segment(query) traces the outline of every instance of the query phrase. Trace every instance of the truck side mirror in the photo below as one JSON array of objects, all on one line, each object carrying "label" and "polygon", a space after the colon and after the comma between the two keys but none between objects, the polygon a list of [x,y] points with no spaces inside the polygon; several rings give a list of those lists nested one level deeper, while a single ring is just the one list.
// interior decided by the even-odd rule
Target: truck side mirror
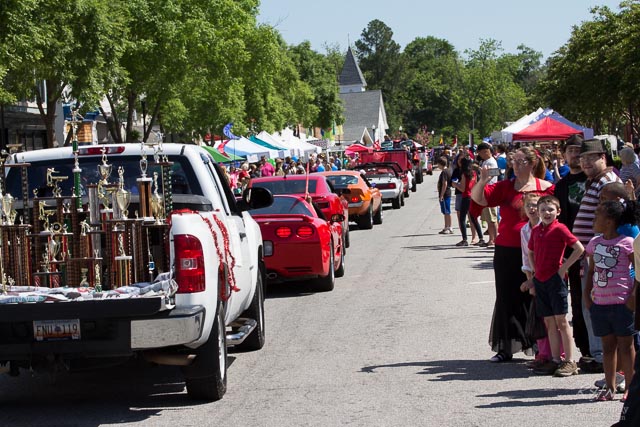
[{"label": "truck side mirror", "polygon": [[273,195],[268,189],[260,187],[252,187],[244,190],[241,201],[239,204],[240,209],[244,211],[254,209],[258,209],[270,206],[273,202]]},{"label": "truck side mirror", "polygon": [[340,223],[344,221],[345,220],[345,216],[342,214],[333,214],[331,217],[331,222],[338,223]]}]

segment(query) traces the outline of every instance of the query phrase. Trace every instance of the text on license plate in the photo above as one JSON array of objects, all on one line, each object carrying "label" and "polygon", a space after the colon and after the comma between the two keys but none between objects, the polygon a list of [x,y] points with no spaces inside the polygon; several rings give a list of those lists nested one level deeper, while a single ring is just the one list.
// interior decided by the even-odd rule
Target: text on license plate
[{"label": "text on license plate", "polygon": [[68,319],[66,320],[47,320],[33,321],[34,337],[36,341],[63,340],[67,339],[78,340],[81,338],[80,324],[79,319]]}]

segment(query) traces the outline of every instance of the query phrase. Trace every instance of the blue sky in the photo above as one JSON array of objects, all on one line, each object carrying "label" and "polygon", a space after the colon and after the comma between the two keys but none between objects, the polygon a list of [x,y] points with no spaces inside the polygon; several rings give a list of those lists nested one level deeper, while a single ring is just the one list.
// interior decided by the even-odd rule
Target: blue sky
[{"label": "blue sky", "polygon": [[309,39],[314,50],[324,53],[324,43],[338,44],[342,50],[346,50],[350,38],[352,45],[371,20],[379,19],[393,30],[393,39],[403,47],[417,37],[433,36],[447,40],[461,53],[466,49],[477,49],[480,39],[494,39],[502,42],[503,52],[514,53],[520,43],[543,53],[545,59],[566,42],[570,36],[572,27],[586,20],[591,20],[590,8],[594,6],[606,6],[618,11],[619,0],[542,0],[532,1],[510,0],[444,0],[438,1],[404,0],[323,0],[317,1],[295,0],[261,0],[259,22],[269,24],[277,28],[288,44],[296,44]]}]

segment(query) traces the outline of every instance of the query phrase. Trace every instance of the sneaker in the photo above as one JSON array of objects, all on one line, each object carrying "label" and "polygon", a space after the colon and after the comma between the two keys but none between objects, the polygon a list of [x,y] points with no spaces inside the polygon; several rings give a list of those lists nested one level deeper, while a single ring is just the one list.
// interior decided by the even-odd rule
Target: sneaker
[{"label": "sneaker", "polygon": [[472,244],[475,246],[483,247],[485,245],[485,241],[484,240],[480,240],[477,242]]},{"label": "sneaker", "polygon": [[468,241],[464,240],[463,240],[459,242],[454,246],[456,246],[460,247],[465,246],[469,246],[469,245]]},{"label": "sneaker", "polygon": [[586,373],[602,373],[604,372],[602,363],[600,363],[594,360],[591,360],[591,361],[583,363],[580,369]]},{"label": "sneaker", "polygon": [[453,232],[451,228],[446,228],[448,229],[445,229],[443,234],[453,234]]},{"label": "sneaker", "polygon": [[447,229],[445,228],[446,229],[442,229],[438,234],[447,234]]},{"label": "sneaker", "polygon": [[513,356],[504,354],[505,353],[499,352],[490,358],[489,361],[493,363],[499,363],[506,362],[512,360]]},{"label": "sneaker", "polygon": [[553,375],[558,369],[560,365],[552,360],[549,360],[540,365],[539,367],[534,369],[534,373],[540,375]]},{"label": "sneaker", "polygon": [[562,361],[557,370],[554,372],[554,376],[559,377],[566,377],[574,375],[577,375],[579,371],[576,362],[572,361]]},{"label": "sneaker", "polygon": [[535,359],[527,362],[526,363],[527,368],[531,369],[535,369],[534,370],[538,368],[544,364],[548,362],[548,360],[542,359]]},{"label": "sneaker", "polygon": [[597,394],[594,399],[594,401],[610,401],[614,400],[614,394],[613,390],[607,389],[601,389]]},{"label": "sneaker", "polygon": [[[626,387],[625,378],[623,374],[619,372],[616,372],[616,377],[615,381],[616,387],[617,392],[621,393],[625,393]],[[594,386],[600,389],[606,388],[606,380],[604,377],[603,379],[595,381]]]}]

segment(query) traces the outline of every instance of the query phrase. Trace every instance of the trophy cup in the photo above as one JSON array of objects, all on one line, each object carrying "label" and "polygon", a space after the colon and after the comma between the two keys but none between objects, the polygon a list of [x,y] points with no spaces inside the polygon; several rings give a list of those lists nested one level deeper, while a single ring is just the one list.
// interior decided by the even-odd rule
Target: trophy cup
[{"label": "trophy cup", "polygon": [[104,212],[111,212],[109,205],[109,200],[107,194],[108,190],[104,187],[109,185],[108,180],[111,174],[112,170],[112,165],[107,163],[106,149],[104,146],[101,151],[102,151],[102,164],[98,165],[98,172],[101,179],[98,184],[98,196],[102,203],[104,207]]},{"label": "trophy cup", "polygon": [[154,171],[154,179],[153,177],[154,185],[154,190],[153,194],[151,198],[151,206],[153,215],[155,218],[155,225],[162,225],[164,217],[164,202],[163,197],[158,192],[158,173]]},{"label": "trophy cup", "polygon": [[57,262],[56,256],[57,256],[60,250],[61,244],[52,237],[48,242],[46,247],[47,255],[48,262],[51,263]]},{"label": "trophy cup", "polygon": [[151,190],[152,180],[147,174],[148,162],[144,142],[141,145],[141,158],[139,162],[141,174],[141,177],[136,180],[137,182],[139,198],[140,213],[143,219],[150,220],[152,219],[151,203]]},{"label": "trophy cup", "polygon": [[86,268],[81,268],[81,281],[79,285],[79,287],[88,287],[90,286],[87,278],[88,270],[90,269]]},{"label": "trophy cup", "polygon": [[15,216],[13,208],[15,200],[11,194],[7,192],[2,198],[2,213],[4,218],[2,223],[5,225],[12,225],[15,223],[11,221],[12,218],[15,222]]},{"label": "trophy cup", "polygon": [[131,193],[124,188],[124,169],[121,165],[118,169],[119,181],[119,187],[115,194],[115,198],[117,206],[121,214],[121,219],[126,220],[128,217],[128,208],[130,203],[131,197]]},{"label": "trophy cup", "polygon": [[116,261],[115,270],[116,275],[115,279],[116,283],[116,287],[127,286],[130,284],[131,270],[132,256],[126,255],[125,248],[124,236],[121,232],[117,237],[118,251],[118,256],[115,257],[115,263]]}]

